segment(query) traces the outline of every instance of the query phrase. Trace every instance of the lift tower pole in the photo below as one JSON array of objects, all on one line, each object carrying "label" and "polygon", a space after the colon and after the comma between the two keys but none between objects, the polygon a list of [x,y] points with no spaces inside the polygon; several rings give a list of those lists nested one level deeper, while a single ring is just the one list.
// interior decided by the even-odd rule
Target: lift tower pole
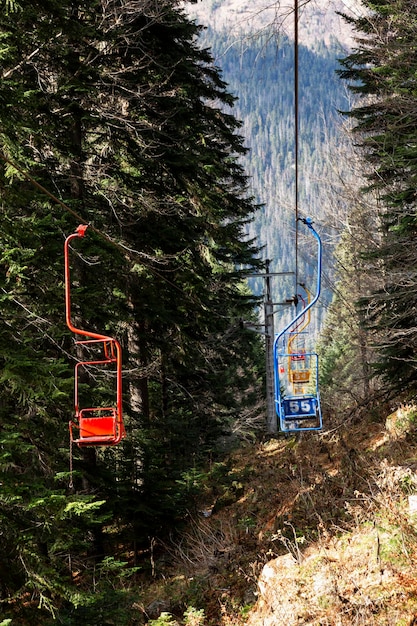
[{"label": "lift tower pole", "polygon": [[271,292],[271,278],[269,268],[269,259],[266,262],[265,284],[264,305],[265,339],[266,365],[266,406],[267,410],[266,429],[268,434],[275,434],[277,431],[277,419],[275,407],[274,374],[273,348],[274,342],[274,314],[272,297]]},{"label": "lift tower pole", "polygon": [[275,435],[278,431],[275,397],[274,356],[274,343],[275,339],[274,326],[274,314],[278,311],[274,310],[274,306],[288,306],[290,302],[273,302],[272,297],[271,277],[291,275],[295,273],[290,271],[276,272],[270,272],[270,260],[265,260],[265,273],[248,274],[248,277],[259,277],[264,279],[264,319],[263,323],[257,323],[241,321],[244,328],[261,334],[265,336],[266,370],[266,433]]}]

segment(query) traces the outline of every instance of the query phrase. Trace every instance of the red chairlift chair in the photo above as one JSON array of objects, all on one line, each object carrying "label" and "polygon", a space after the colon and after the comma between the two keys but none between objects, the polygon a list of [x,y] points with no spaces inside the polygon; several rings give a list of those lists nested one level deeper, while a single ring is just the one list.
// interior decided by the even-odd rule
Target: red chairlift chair
[{"label": "red chairlift chair", "polygon": [[[87,338],[76,342],[77,345],[92,346],[102,346],[102,356],[89,360],[79,361],[75,367],[75,384],[74,391],[75,419],[69,421],[69,427],[71,442],[75,443],[82,447],[89,446],[106,446],[118,444],[125,435],[122,413],[122,353],[120,344],[117,340],[106,335],[77,328],[72,324],[71,316],[69,245],[74,238],[84,238],[88,225],[80,225],[73,234],[66,238],[64,248],[65,272],[65,288],[66,322],[69,329],[74,333]],[[116,400],[114,406],[106,407],[90,407],[80,408],[80,396],[79,391],[80,369],[87,366],[106,366],[114,363],[116,375]],[[78,430],[78,437],[74,436],[74,430]]]}]

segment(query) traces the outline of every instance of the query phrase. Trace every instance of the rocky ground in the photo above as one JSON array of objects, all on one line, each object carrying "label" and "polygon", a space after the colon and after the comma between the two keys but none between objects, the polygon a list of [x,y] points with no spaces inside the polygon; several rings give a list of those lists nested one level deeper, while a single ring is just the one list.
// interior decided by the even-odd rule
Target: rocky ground
[{"label": "rocky ground", "polygon": [[198,626],[293,626],[297,625],[334,626],[370,625],[408,626],[417,623],[417,517],[414,511],[417,492],[417,410],[413,407],[403,407],[390,415],[384,423],[371,417],[353,420],[321,435],[307,433],[297,437],[271,439],[241,447],[225,462],[213,464],[205,479],[203,494],[183,531],[164,547],[155,565],[155,582],[147,589],[148,607],[154,603],[155,615],[147,614],[151,624],[186,624]]}]

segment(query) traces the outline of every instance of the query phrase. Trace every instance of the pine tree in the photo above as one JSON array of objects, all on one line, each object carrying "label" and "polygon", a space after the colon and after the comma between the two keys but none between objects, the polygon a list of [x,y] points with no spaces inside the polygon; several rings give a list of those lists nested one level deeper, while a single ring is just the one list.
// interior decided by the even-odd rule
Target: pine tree
[{"label": "pine tree", "polygon": [[[1,151],[8,163],[1,173],[0,282],[1,330],[1,383],[3,524],[8,530],[2,545],[2,599],[32,597],[23,617],[30,624],[30,610],[39,603],[46,612],[58,607],[63,618],[89,624],[105,606],[107,618],[119,606],[118,621],[121,625],[122,594],[110,575],[125,567],[107,559],[118,556],[123,539],[135,547],[180,515],[187,495],[180,483],[181,475],[203,459],[240,410],[239,403],[251,400],[244,390],[259,383],[257,338],[241,334],[236,320],[252,310],[254,299],[242,291],[242,282],[250,268],[259,264],[256,245],[245,238],[245,229],[256,208],[246,189],[247,179],[237,158],[245,152],[236,119],[220,110],[218,103],[234,103],[209,54],[196,45],[198,28],[188,21],[175,2],[126,1],[30,2],[10,2],[0,18],[3,77],[0,87]],[[67,492],[68,445],[67,423],[71,415],[73,368],[77,355],[64,321],[62,248],[64,239],[78,224],[78,216],[91,225],[90,233],[73,254],[73,312],[84,325],[121,338],[126,367],[125,397],[128,437],[118,450],[75,452],[74,495]],[[55,194],[60,204],[44,193],[33,181]],[[100,586],[91,591],[97,571],[101,571]],[[31,176],[31,180],[12,165],[14,161]]]},{"label": "pine tree", "polygon": [[368,322],[378,334],[380,360],[377,367],[394,388],[404,391],[415,388],[416,379],[414,361],[416,342],[416,324],[415,307],[417,278],[414,245],[416,230],[416,210],[415,193],[417,172],[416,167],[415,68],[416,20],[414,3],[406,0],[398,2],[364,2],[365,7],[371,11],[365,17],[350,20],[359,34],[356,49],[342,63],[341,77],[350,81],[350,89],[359,96],[359,101],[349,113],[356,126],[355,131],[358,143],[362,146],[364,159],[369,164],[368,189],[379,193],[381,204],[380,217],[382,225],[382,238],[377,250],[372,252],[382,285],[364,304],[370,312]]},{"label": "pine tree", "polygon": [[[333,299],[325,320],[324,328],[321,334],[319,350],[321,357],[320,382],[322,386],[323,409],[329,421],[345,419],[349,411],[355,411],[365,406],[372,400],[374,404],[379,381],[372,375],[371,362],[375,357],[371,336],[364,326],[365,315],[359,303],[364,298],[375,288],[375,281],[372,270],[373,262],[365,262],[363,253],[368,252],[374,236],[372,232],[375,226],[373,213],[374,207],[368,205],[364,200],[360,201],[352,195],[352,209],[335,252],[336,265],[338,269],[336,286]],[[351,194],[358,193],[356,188]]]}]

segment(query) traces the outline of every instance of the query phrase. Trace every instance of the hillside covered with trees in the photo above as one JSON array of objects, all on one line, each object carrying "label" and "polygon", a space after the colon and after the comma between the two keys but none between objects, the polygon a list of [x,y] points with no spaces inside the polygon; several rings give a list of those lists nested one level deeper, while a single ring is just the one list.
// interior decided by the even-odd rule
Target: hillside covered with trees
[{"label": "hillside covered with trees", "polygon": [[[231,0],[220,3],[204,0],[189,7],[190,15],[205,27],[200,36],[201,47],[209,47],[230,89],[237,97],[234,109],[235,115],[243,121],[242,132],[249,152],[240,159],[249,177],[252,192],[261,206],[248,230],[262,247],[262,257],[270,259],[273,272],[294,271],[296,262],[295,159],[295,84],[294,61],[294,18],[291,10],[286,6],[276,10],[261,0],[254,3],[235,3]],[[323,1],[316,3],[300,4],[298,24],[298,116],[299,128],[298,151],[298,208],[302,215],[312,217],[325,243],[323,276],[324,288],[320,304],[314,309],[312,327],[321,328],[334,288],[335,270],[333,253],[335,244],[340,236],[349,203],[344,199],[344,186],[352,177],[344,120],[339,112],[349,107],[349,96],[344,83],[337,78],[338,60],[347,53],[352,29],[335,14],[344,5]],[[316,261],[312,256],[309,238],[300,237],[298,248],[301,280],[312,285]],[[293,279],[280,278],[273,281],[274,301],[282,301],[294,294]],[[263,283],[252,281],[251,286],[256,293],[262,293]]]},{"label": "hillside covered with trees", "polygon": [[[224,46],[224,34],[211,33],[213,46],[202,47],[201,30],[176,0],[146,0],[34,2],[7,0],[1,14],[0,167],[0,381],[0,626],[56,625],[287,626],[306,624],[411,626],[417,622],[416,529],[417,464],[415,333],[416,124],[414,55],[417,27],[413,1],[363,2],[357,17],[344,16],[357,41],[336,64],[332,37],[325,46],[301,48],[301,60],[310,67],[301,82],[311,95],[302,102],[302,163],[312,165],[302,191],[303,203],[320,198],[316,216],[337,267],[331,274],[332,301],[320,334],[320,367],[325,429],[322,433],[266,438],[264,431],[264,356],[260,336],[241,327],[240,319],[256,320],[257,299],[247,287],[248,276],[264,268],[264,233],[290,232],[291,154],[291,88],[283,77],[291,67],[291,46],[282,31],[278,48],[261,36],[248,43],[243,55],[231,47],[223,74],[218,67],[218,45]],[[65,323],[63,242],[81,223],[89,225],[84,240],[71,247],[73,315],[78,325],[119,338],[123,352],[123,402],[126,436],[116,447],[69,446],[68,422],[74,417],[74,368],[84,355]],[[111,402],[112,376],[101,378],[93,366],[84,373],[81,390],[100,406]],[[353,130],[344,137],[328,117],[340,107]],[[260,137],[249,181],[245,158],[248,146]],[[275,254],[282,263],[292,256],[282,238]],[[240,97],[235,64],[249,90]],[[323,107],[320,123],[313,102]],[[255,75],[264,77],[255,88],[251,80]],[[318,179],[328,182],[324,196]],[[239,111],[250,112],[241,124]]]},{"label": "hillside covered with trees", "polygon": [[[195,43],[198,30],[172,2],[16,2],[6,2],[1,15],[1,225],[0,229],[1,377],[1,532],[0,585],[2,614],[15,624],[80,623],[129,623],[135,600],[118,581],[130,581],[154,536],[164,535],[187,509],[193,473],[234,425],[262,396],[262,359],[257,337],[240,330],[238,320],[251,315],[255,300],[245,286],[246,273],[260,266],[255,242],[248,241],[244,230],[257,209],[247,192],[247,178],[237,158],[245,151],[237,120],[217,107],[233,100],[207,52],[201,51]],[[82,356],[65,324],[63,243],[81,222],[90,225],[83,243],[72,250],[73,314],[80,327],[104,331],[120,339],[124,356],[124,407],[127,436],[116,449],[74,446],[70,460],[68,422],[73,416],[74,365]],[[94,370],[85,373],[82,384],[93,389],[90,401],[107,405],[112,381],[99,381]]]}]

